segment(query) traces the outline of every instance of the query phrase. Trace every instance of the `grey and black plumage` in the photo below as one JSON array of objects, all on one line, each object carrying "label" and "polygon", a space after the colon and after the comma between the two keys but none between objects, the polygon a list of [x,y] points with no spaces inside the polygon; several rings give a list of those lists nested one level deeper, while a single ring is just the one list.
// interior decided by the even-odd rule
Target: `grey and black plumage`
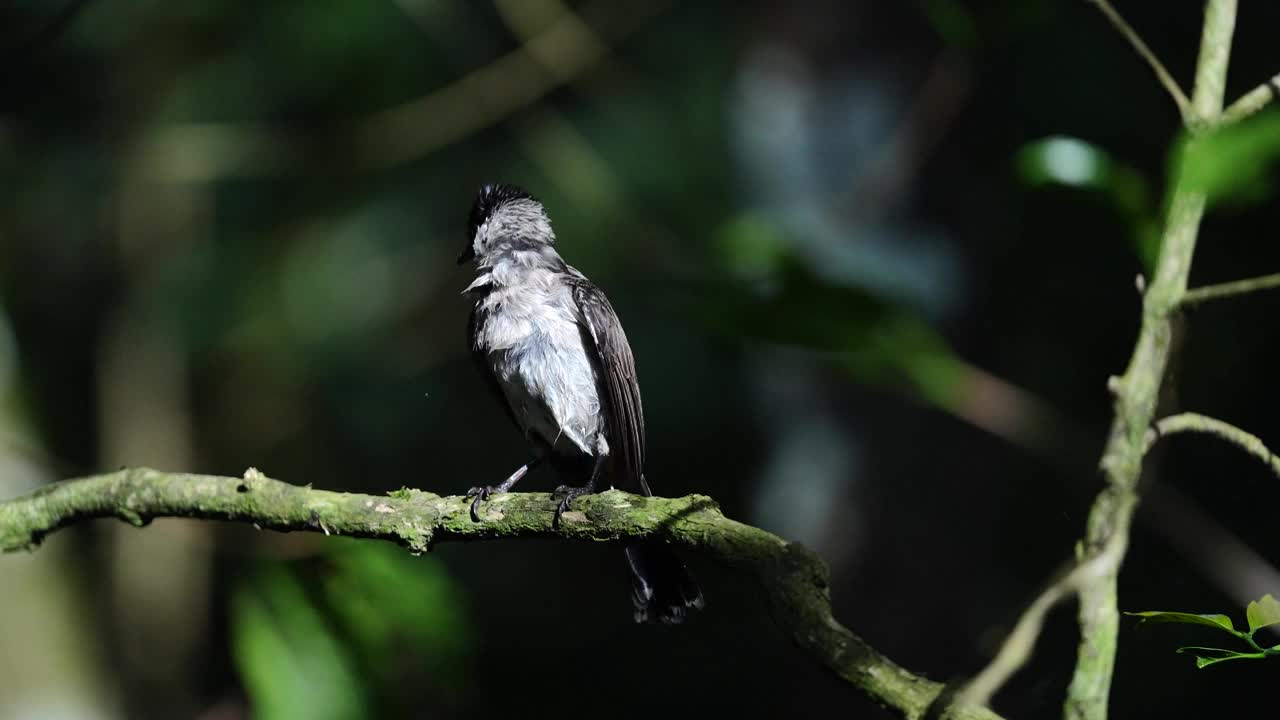
[{"label": "grey and black plumage", "polygon": [[[557,487],[556,521],[577,497],[603,489],[602,484],[639,494],[653,495],[644,474],[645,428],[634,358],[621,324],[605,293],[557,254],[553,229],[541,203],[521,189],[508,185],[486,185],[481,189],[471,210],[467,245],[457,261],[475,263],[477,275],[463,293],[474,301],[467,330],[471,352],[491,391],[532,447],[533,458],[499,485],[473,488],[472,518],[479,521],[477,506],[492,493],[508,492],[529,470],[544,461],[585,482]],[[668,548],[652,543],[637,543],[625,548],[632,577],[636,621],[679,624],[690,610],[703,607],[702,593],[678,557]]]}]

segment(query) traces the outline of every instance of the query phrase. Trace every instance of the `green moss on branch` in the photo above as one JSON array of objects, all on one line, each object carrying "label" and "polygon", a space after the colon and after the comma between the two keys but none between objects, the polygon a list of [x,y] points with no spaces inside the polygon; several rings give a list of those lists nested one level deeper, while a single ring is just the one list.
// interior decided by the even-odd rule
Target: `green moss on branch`
[{"label": "green moss on branch", "polygon": [[[482,505],[481,523],[470,520],[468,499],[406,489],[383,496],[333,492],[286,484],[251,470],[241,478],[175,473],[139,468],[56,483],[26,496],[0,502],[0,551],[34,550],[48,533],[84,520],[114,517],[141,527],[157,516],[237,521],[276,531],[303,531],[389,540],[416,552],[429,550],[434,543],[525,537],[551,537],[577,541],[612,542],[641,539],[664,542],[753,575],[765,592],[774,619],[796,644],[863,693],[906,718],[923,718],[944,686],[912,674],[886,658],[832,617],[826,565],[810,550],[759,529],[725,517],[711,498],[698,495],[676,498],[641,497],[614,490],[578,499],[556,528],[551,524],[555,504],[548,494],[515,493],[496,496]],[[972,720],[992,720],[999,717],[984,708],[971,708],[955,716]]]}]

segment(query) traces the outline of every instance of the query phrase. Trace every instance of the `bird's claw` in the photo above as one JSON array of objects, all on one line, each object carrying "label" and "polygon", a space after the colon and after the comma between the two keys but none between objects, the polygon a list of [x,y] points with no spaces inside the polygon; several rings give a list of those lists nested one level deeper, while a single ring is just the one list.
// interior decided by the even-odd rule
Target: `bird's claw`
[{"label": "bird's claw", "polygon": [[478,512],[478,505],[483,500],[488,500],[490,496],[495,492],[493,486],[483,486],[481,487],[474,487],[469,490],[463,498],[475,496],[470,506],[470,516],[473,522],[481,522]]},{"label": "bird's claw", "polygon": [[558,527],[562,514],[569,510],[571,503],[577,498],[594,492],[594,488],[589,485],[580,487],[576,487],[567,485],[560,485],[552,494],[553,499],[559,496],[559,500],[553,519],[553,527]]}]

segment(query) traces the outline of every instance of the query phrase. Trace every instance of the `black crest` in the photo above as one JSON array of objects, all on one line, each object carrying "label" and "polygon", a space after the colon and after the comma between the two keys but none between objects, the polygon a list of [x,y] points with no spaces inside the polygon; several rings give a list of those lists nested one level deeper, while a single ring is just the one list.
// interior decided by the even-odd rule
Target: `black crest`
[{"label": "black crest", "polygon": [[479,226],[489,219],[496,210],[506,203],[521,199],[534,199],[530,194],[517,186],[505,184],[486,184],[479,191],[470,213],[468,231],[468,239],[473,238]]}]

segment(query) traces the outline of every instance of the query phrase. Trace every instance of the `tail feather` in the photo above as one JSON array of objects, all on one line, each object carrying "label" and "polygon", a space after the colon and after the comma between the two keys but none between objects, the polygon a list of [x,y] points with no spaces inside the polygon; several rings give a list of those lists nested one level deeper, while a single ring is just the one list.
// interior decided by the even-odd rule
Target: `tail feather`
[{"label": "tail feather", "polygon": [[633,587],[634,619],[639,623],[679,624],[683,622],[689,611],[703,609],[705,602],[699,587],[676,554],[666,547],[649,543],[626,546],[626,552],[632,575]]}]

